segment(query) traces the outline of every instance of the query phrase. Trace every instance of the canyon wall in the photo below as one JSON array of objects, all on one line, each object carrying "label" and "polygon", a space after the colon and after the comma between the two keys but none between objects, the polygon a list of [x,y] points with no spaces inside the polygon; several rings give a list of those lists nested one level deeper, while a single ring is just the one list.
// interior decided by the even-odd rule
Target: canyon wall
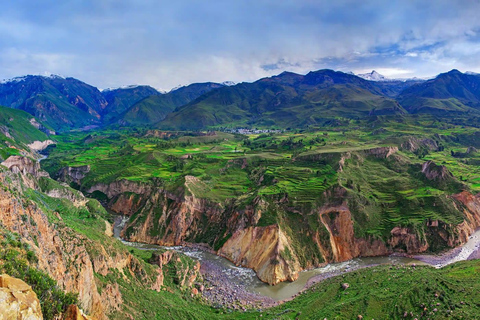
[{"label": "canyon wall", "polygon": [[[368,215],[368,212],[358,212],[359,205],[355,203],[349,182],[347,188],[339,183],[318,195],[318,201],[307,208],[298,205],[285,195],[279,199],[274,197],[268,198],[257,196],[249,200],[229,199],[223,202],[218,202],[196,195],[203,182],[192,176],[185,176],[183,185],[176,186],[175,191],[167,190],[161,186],[124,180],[116,181],[110,184],[99,184],[87,189],[89,193],[100,191],[108,197],[108,208],[117,213],[131,216],[121,234],[126,240],[167,246],[194,243],[207,244],[219,254],[235,263],[255,270],[262,281],[272,284],[296,279],[299,271],[327,263],[346,261],[357,257],[386,255],[396,252],[411,254],[448,249],[462,244],[480,223],[480,212],[476,206],[477,198],[467,192],[436,198],[444,208],[455,211],[456,221],[448,223],[438,220],[424,219],[424,224],[412,226],[392,225],[380,235],[366,234],[358,235],[358,215]],[[304,161],[333,161],[340,175],[354,161],[362,162],[367,158],[387,163],[394,163],[393,168],[407,165],[397,147],[379,147],[353,153],[312,155],[296,159]],[[463,187],[445,167],[429,161],[420,166],[412,164],[408,170],[415,170],[416,179],[424,179],[428,185],[433,183],[446,190],[451,186],[458,188]],[[266,225],[262,217],[266,215],[274,215]],[[243,169],[247,166],[245,159],[241,164]]]}]

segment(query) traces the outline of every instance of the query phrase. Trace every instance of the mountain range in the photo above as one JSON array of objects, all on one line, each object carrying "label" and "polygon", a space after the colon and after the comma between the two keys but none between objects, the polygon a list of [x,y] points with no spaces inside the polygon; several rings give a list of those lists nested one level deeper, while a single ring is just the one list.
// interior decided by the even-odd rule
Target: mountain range
[{"label": "mountain range", "polygon": [[421,79],[401,80],[388,79],[374,71],[367,74],[356,75],[325,69],[302,75],[289,72],[284,72],[276,76],[264,78],[251,83],[195,83],[163,94],[149,86],[136,86],[102,91],[77,79],[57,76],[25,76],[0,83],[0,105],[26,111],[55,130],[62,131],[100,126],[146,126],[174,130],[198,130],[216,126],[245,127],[300,127],[320,124],[337,117],[357,118],[375,115],[413,114],[422,113],[440,115],[456,113],[471,114],[480,114],[480,75],[453,70],[426,81]]}]

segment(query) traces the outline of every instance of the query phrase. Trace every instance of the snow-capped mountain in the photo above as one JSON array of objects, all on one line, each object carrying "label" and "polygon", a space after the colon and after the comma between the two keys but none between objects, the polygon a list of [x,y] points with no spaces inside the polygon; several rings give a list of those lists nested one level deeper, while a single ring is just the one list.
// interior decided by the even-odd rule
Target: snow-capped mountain
[{"label": "snow-capped mountain", "polygon": [[380,74],[374,70],[371,70],[373,71],[369,73],[359,74],[357,76],[362,78],[366,80],[373,81],[388,81],[392,80]]},{"label": "snow-capped mountain", "polygon": [[30,75],[20,76],[8,79],[4,79],[0,81],[1,84],[13,83],[17,83],[25,80],[29,78],[30,77],[40,77],[46,79],[66,79],[63,76],[55,74],[51,74],[49,75]]}]

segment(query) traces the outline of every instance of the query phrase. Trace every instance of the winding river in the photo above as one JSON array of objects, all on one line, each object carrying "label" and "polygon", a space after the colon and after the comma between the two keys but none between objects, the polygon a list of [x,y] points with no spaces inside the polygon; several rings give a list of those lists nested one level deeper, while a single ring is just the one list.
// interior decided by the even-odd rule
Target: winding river
[{"label": "winding river", "polygon": [[[139,249],[148,250],[168,249],[178,251],[200,261],[208,261],[220,267],[225,277],[231,282],[242,286],[251,292],[266,296],[278,301],[288,299],[302,291],[309,281],[318,278],[324,278],[363,268],[384,264],[399,264],[403,265],[410,264],[423,265],[427,264],[436,267],[442,267],[451,263],[462,260],[466,260],[480,250],[480,228],[472,235],[467,243],[460,247],[438,256],[422,255],[415,256],[416,259],[398,256],[376,257],[371,257],[357,258],[346,262],[329,264],[323,267],[313,269],[300,272],[297,280],[293,282],[285,282],[272,286],[262,282],[257,277],[254,271],[250,269],[236,266],[226,259],[211,253],[194,248],[178,246],[172,247],[165,247],[154,245],[121,241],[127,245],[135,247]],[[128,217],[116,216],[114,226],[114,236],[120,239],[120,233],[125,224],[128,219]]]},{"label": "winding river", "polygon": [[[166,249],[178,251],[197,260],[210,262],[221,268],[224,276],[232,283],[243,287],[250,292],[268,297],[278,301],[290,299],[304,289],[306,285],[316,279],[320,280],[328,277],[338,275],[355,270],[384,264],[397,265],[397,264],[404,265],[412,264],[421,265],[430,265],[437,268],[440,268],[455,262],[471,259],[475,259],[480,258],[480,229],[476,230],[465,244],[440,255],[417,255],[412,258],[399,256],[369,257],[356,258],[345,262],[328,264],[326,266],[300,272],[297,280],[292,282],[285,282],[272,286],[260,281],[252,269],[235,266],[232,262],[224,258],[208,252],[195,248],[179,246],[169,247],[124,241],[120,236],[121,231],[128,220],[128,216],[120,216],[115,216],[113,228],[114,232],[114,237],[122,241],[124,244],[144,250],[151,250]],[[46,154],[37,160],[40,162],[48,157]]]}]

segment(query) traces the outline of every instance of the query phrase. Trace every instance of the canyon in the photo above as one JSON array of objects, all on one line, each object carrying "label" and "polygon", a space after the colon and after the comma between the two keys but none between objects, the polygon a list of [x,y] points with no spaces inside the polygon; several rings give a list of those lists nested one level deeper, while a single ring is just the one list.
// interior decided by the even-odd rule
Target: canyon
[{"label": "canyon", "polygon": [[[107,196],[105,205],[112,212],[130,217],[120,235],[127,241],[169,246],[184,245],[191,243],[202,243],[237,265],[252,268],[261,280],[272,285],[285,281],[295,281],[300,271],[331,263],[347,261],[357,257],[386,256],[396,252],[408,255],[429,252],[438,247],[453,248],[465,243],[476,228],[480,227],[480,197],[465,191],[439,199],[444,207],[453,208],[462,219],[457,223],[450,223],[439,220],[428,220],[418,229],[400,226],[392,227],[385,238],[358,236],[355,231],[355,219],[349,199],[349,190],[344,187],[331,188],[320,195],[322,202],[306,210],[301,207],[292,207],[292,203],[287,197],[273,202],[258,197],[243,206],[237,202],[217,202],[195,196],[195,184],[202,185],[196,177],[186,176],[183,185],[172,191],[152,184],[121,180],[106,184],[97,184],[87,189],[86,194],[100,192]],[[345,171],[346,159],[371,157],[385,160],[395,157],[398,147],[383,147],[337,155],[322,154],[308,159],[316,161],[327,158],[338,161],[338,172]],[[417,169],[429,182],[442,183],[453,178],[452,174],[444,167],[429,161]],[[317,221],[314,227],[307,225],[302,227],[300,235],[292,230],[288,212],[298,214],[301,219]],[[282,213],[283,220],[277,218],[277,224],[259,225],[262,215],[271,210]],[[315,256],[307,256],[297,244],[300,237],[305,237],[313,250],[319,253]],[[238,163],[245,168],[245,159]],[[401,162],[401,158],[392,161]]]}]

